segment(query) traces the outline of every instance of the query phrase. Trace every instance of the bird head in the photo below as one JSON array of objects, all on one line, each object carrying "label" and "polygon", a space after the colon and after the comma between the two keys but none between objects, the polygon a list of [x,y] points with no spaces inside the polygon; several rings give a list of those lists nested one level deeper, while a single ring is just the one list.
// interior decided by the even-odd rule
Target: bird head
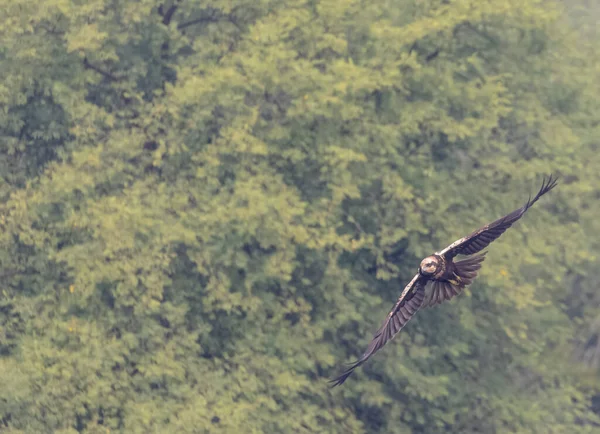
[{"label": "bird head", "polygon": [[427,257],[421,261],[419,268],[420,274],[424,276],[431,276],[435,274],[439,270],[440,264],[439,258],[433,255]]}]

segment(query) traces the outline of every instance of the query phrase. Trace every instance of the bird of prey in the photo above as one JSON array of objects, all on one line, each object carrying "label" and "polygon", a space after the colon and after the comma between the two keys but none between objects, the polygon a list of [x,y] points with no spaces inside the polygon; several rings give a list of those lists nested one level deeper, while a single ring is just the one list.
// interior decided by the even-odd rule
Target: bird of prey
[{"label": "bird of prey", "polygon": [[[421,307],[434,305],[450,299],[458,294],[475,279],[487,252],[480,252],[504,233],[511,226],[524,215],[529,208],[542,196],[554,188],[557,184],[557,180],[550,175],[548,179],[544,179],[540,190],[533,199],[529,198],[525,205],[497,220],[478,229],[469,235],[459,239],[444,249],[422,260],[417,273],[405,287],[398,300],[374,336],[363,355],[339,376],[331,381],[333,387],[340,385],[352,374],[355,369],[364,363],[398,333]],[[432,282],[431,290],[426,298],[425,291],[427,282]],[[468,258],[456,262],[452,261],[458,255],[464,255]]]}]

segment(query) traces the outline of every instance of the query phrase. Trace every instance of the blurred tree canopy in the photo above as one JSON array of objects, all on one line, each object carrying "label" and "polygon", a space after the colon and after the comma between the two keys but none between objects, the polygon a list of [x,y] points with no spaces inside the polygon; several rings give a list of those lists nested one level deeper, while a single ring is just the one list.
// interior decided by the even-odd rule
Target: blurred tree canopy
[{"label": "blurred tree canopy", "polygon": [[[600,303],[597,252],[600,248],[599,52],[589,34],[576,31],[557,2],[548,0],[59,0],[0,0],[0,343],[0,431],[8,433],[312,433],[592,433],[600,427]],[[362,351],[422,257],[522,204],[550,171],[562,177],[561,185],[491,247],[480,278],[458,301],[420,312],[401,335],[341,388],[328,390],[326,380]]]}]

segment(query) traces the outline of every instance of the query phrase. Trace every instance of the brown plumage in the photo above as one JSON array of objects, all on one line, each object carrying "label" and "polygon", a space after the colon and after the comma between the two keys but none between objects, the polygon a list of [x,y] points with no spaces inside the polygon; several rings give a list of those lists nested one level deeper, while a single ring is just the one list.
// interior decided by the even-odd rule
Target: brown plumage
[{"label": "brown plumage", "polygon": [[[524,206],[456,241],[441,251],[425,258],[420,265],[417,273],[404,289],[394,307],[375,334],[368,347],[361,357],[340,375],[331,381],[333,387],[341,384],[352,374],[355,369],[364,363],[398,333],[421,307],[434,305],[450,299],[460,294],[464,288],[473,282],[485,258],[486,252],[480,252],[500,236],[518,220],[522,217],[529,208],[541,197],[557,185],[557,180],[551,175],[548,179],[544,179],[541,188],[534,198],[530,198]],[[470,256],[463,260],[454,263],[453,258],[460,254]],[[431,281],[431,290],[426,298],[425,292],[426,285]]]}]

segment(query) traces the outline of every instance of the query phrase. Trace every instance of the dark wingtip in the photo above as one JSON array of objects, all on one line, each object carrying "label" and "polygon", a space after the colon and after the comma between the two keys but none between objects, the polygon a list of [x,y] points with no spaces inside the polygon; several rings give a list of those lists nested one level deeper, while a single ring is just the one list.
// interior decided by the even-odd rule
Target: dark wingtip
[{"label": "dark wingtip", "polygon": [[543,182],[539,194],[538,192],[538,197],[546,193],[551,190],[557,185],[558,181],[558,177],[555,177],[551,174],[549,174],[547,181],[545,177],[544,178]]},{"label": "dark wingtip", "polygon": [[530,198],[527,203],[525,209],[529,208],[542,196],[554,188],[558,183],[558,177],[554,177],[551,173],[547,178],[544,176],[541,187],[539,191],[533,199]]},{"label": "dark wingtip", "polygon": [[344,383],[349,376],[353,373],[354,369],[355,368],[350,368],[343,373],[339,376],[331,380],[329,380],[330,388],[333,388],[340,385]]},{"label": "dark wingtip", "polygon": [[552,189],[557,185],[558,185],[558,176],[554,177],[554,180],[552,174],[550,174],[546,191],[550,191]]},{"label": "dark wingtip", "polygon": [[360,359],[356,361],[348,364],[347,363],[348,368],[339,376],[329,381],[331,388],[338,386],[344,383],[349,376],[353,373],[355,369],[362,365],[366,359]]}]

